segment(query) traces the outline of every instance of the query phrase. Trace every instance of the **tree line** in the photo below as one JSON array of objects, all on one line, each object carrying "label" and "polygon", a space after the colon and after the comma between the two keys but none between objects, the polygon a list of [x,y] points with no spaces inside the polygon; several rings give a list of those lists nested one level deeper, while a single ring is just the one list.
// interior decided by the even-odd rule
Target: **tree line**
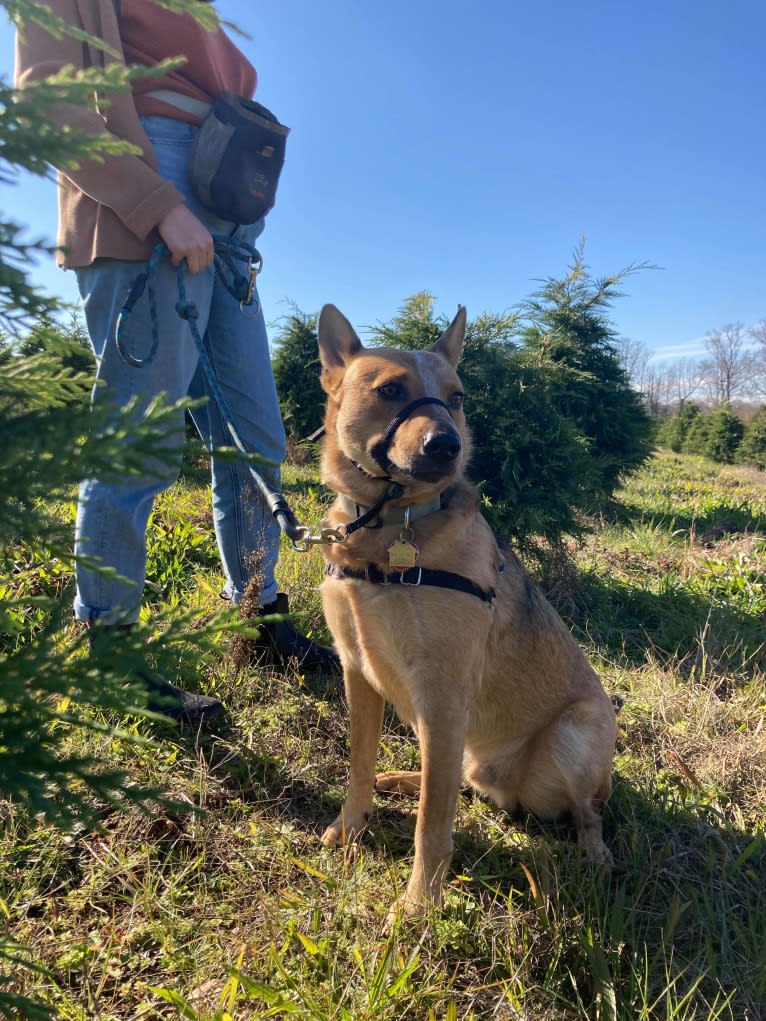
[{"label": "tree line", "polygon": [[693,400],[700,406],[710,408],[741,404],[744,413],[766,401],[766,318],[747,328],[740,322],[730,323],[707,333],[704,339],[705,354],[700,357],[687,357],[658,362],[644,342],[622,337],[617,341],[620,360],[633,385],[642,395],[648,412],[652,417],[663,418],[679,414],[687,403]]},{"label": "tree line", "polygon": [[766,318],[746,329],[740,321],[708,332],[704,340],[705,354],[698,358],[687,357],[657,364],[645,344],[621,337],[618,343],[619,358],[634,387],[641,395],[648,413],[657,420],[656,440],[675,451],[703,455],[719,463],[744,463],[766,470]]}]

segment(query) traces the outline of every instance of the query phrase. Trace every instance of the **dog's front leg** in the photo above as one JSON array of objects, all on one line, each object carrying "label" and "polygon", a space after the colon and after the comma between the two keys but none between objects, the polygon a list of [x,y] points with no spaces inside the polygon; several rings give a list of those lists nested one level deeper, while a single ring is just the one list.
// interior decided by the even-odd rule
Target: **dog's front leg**
[{"label": "dog's front leg", "polygon": [[372,811],[375,780],[375,767],[383,720],[384,700],[380,694],[370,686],[360,670],[354,668],[347,671],[344,679],[350,719],[350,772],[346,798],[340,814],[324,832],[321,838],[323,844],[328,847],[334,847],[352,840],[366,826]]},{"label": "dog's front leg", "polygon": [[387,921],[389,928],[398,915],[411,916],[425,914],[430,907],[441,903],[444,878],[449,866],[453,848],[452,834],[456,812],[457,797],[461,782],[467,715],[466,708],[436,703],[436,698],[419,717],[417,724],[422,763],[419,806],[415,837],[415,855],[412,873],[405,893],[391,906]]}]

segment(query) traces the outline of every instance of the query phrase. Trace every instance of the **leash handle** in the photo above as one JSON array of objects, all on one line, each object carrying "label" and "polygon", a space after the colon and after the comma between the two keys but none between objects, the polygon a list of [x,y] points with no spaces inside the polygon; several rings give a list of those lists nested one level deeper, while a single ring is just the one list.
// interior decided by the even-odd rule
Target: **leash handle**
[{"label": "leash handle", "polygon": [[[160,261],[171,254],[164,242],[159,242],[153,250],[144,270],[139,273],[131,285],[117,319],[115,339],[119,354],[125,363],[135,368],[141,368],[151,363],[156,354],[159,343],[159,332],[155,285],[157,268]],[[263,258],[255,247],[234,238],[214,235],[214,265],[216,273],[228,291],[240,304],[242,315],[253,316],[261,309],[258,302],[254,311],[247,313],[243,310],[253,304],[257,277],[263,268]],[[151,342],[149,352],[141,359],[131,351],[126,340],[126,333],[129,317],[147,289],[151,326]],[[196,307],[185,299],[185,278],[188,268],[185,258],[177,268],[177,274],[179,295],[184,292],[184,318],[197,318]],[[247,273],[239,272],[237,261],[247,263]]]}]

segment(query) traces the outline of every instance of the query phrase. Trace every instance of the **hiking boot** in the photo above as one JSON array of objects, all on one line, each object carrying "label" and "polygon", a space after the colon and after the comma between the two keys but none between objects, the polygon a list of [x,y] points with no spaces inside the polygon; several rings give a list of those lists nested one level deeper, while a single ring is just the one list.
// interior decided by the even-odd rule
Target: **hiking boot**
[{"label": "hiking boot", "polygon": [[299,632],[289,620],[259,622],[258,617],[273,615],[287,615],[289,611],[288,596],[284,593],[279,593],[275,601],[260,608],[254,620],[259,630],[259,637],[251,642],[253,660],[261,664],[268,663],[284,667],[292,660],[303,669],[310,670],[340,671],[340,660],[334,649],[316,643]]},{"label": "hiking boot", "polygon": [[[163,677],[144,666],[134,670],[134,676],[138,678],[147,690],[146,708],[164,716],[189,723],[199,723],[208,721],[222,712],[223,706],[220,701],[210,696],[188,692],[172,684]],[[85,621],[91,648],[100,639],[114,639],[115,635],[124,634],[130,631],[134,625],[95,625]]]},{"label": "hiking boot", "polygon": [[148,691],[146,708],[154,712],[162,714],[168,717],[186,722],[206,722],[219,715],[224,709],[220,701],[210,696],[188,692],[172,684],[161,676],[138,671],[137,675],[146,686]]}]

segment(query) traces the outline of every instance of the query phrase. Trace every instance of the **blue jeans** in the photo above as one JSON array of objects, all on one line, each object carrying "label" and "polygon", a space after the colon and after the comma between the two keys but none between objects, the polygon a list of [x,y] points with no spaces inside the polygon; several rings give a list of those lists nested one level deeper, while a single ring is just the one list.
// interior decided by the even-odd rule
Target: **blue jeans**
[{"label": "blue jeans", "polygon": [[[167,259],[158,268],[156,288],[160,346],[150,364],[133,368],[122,360],[115,343],[116,320],[127,293],[142,264],[101,258],[90,266],[76,270],[89,334],[98,365],[93,404],[119,408],[138,396],[139,412],[161,393],[171,403],[188,396],[209,399],[191,414],[208,449],[232,444],[218,404],[212,397],[188,324],[176,314],[177,274]],[[76,553],[115,570],[103,573],[78,563],[75,614],[80,620],[128,624],[138,619],[146,571],[146,529],[155,496],[170,486],[178,476],[184,437],[184,415],[179,411],[174,431],[161,442],[178,454],[171,461],[157,457],[147,461],[145,475],[106,481],[91,478],[81,484],[76,525]],[[256,315],[246,316],[211,268],[186,277],[187,295],[200,311],[197,324],[239,436],[248,450],[266,457],[275,467],[259,466],[258,471],[274,486],[279,486],[279,465],[285,457],[286,442],[271,365],[265,322],[260,305]],[[277,597],[274,573],[279,549],[279,528],[265,504],[244,463],[213,460],[211,472],[214,527],[226,579],[226,594],[239,603],[255,566],[264,579],[260,602],[267,605]],[[188,206],[213,234],[232,235],[252,245],[263,228],[263,221],[243,228],[222,220],[201,206],[192,193],[187,167],[189,147],[198,129],[166,117],[146,117],[141,120],[155,149],[160,175],[173,182],[186,197]],[[148,352],[152,338],[146,293],[130,314],[125,342],[139,359]]]}]

